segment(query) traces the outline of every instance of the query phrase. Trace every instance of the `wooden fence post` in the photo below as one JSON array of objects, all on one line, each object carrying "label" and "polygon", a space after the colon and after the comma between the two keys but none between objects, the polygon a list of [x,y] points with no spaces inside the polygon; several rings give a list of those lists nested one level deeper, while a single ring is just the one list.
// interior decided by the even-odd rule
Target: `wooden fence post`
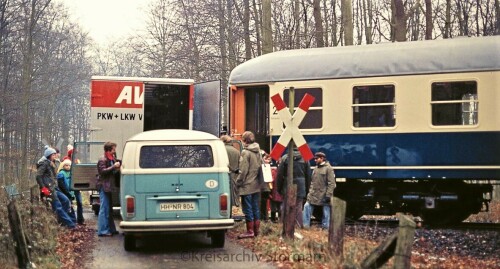
[{"label": "wooden fence post", "polygon": [[402,213],[398,213],[397,215],[399,222],[398,237],[394,254],[395,258],[394,263],[394,268],[398,269],[403,268],[411,268],[411,251],[414,239],[415,230],[416,224],[412,219]]},{"label": "wooden fence post", "polygon": [[329,248],[330,252],[342,262],[343,260],[343,246],[344,242],[345,220],[346,206],[346,202],[333,196],[330,202],[331,212],[331,216],[329,226],[328,238]]},{"label": "wooden fence post", "polygon": [[394,252],[396,245],[398,233],[394,233],[388,237],[376,248],[366,257],[360,265],[362,269],[375,268],[379,268],[385,264],[394,254]]},{"label": "wooden fence post", "polygon": [[29,255],[28,247],[26,239],[22,225],[22,223],[14,198],[8,203],[8,209],[9,221],[13,236],[16,243],[16,252],[18,260],[18,268],[32,268]]}]

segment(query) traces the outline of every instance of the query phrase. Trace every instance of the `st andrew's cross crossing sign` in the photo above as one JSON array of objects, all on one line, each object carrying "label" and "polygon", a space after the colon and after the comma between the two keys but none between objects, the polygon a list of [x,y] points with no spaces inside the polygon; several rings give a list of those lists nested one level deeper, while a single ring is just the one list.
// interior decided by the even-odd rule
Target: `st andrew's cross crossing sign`
[{"label": "st andrew's cross crossing sign", "polygon": [[306,94],[301,101],[298,108],[292,116],[286,105],[278,93],[277,94],[271,97],[271,98],[278,112],[278,114],[285,126],[285,128],[276,144],[271,151],[270,155],[274,160],[278,160],[280,158],[291,139],[295,142],[303,158],[307,161],[313,158],[313,154],[308,145],[305,139],[298,128],[310,107],[313,103],[315,99],[312,95]]}]

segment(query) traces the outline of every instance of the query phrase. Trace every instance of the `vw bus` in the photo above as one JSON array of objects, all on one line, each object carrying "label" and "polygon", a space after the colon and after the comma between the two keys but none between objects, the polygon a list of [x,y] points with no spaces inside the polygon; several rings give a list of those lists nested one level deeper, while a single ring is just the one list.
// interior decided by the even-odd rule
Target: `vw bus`
[{"label": "vw bus", "polygon": [[129,251],[136,248],[136,239],[142,235],[154,233],[187,232],[205,232],[211,239],[211,245],[215,247],[224,247],[226,229],[233,228],[234,222],[231,216],[228,157],[223,143],[214,135],[200,131],[186,130],[158,130],[142,132],[128,139],[124,147],[121,174],[120,188],[121,212],[122,220],[119,225],[125,236],[124,245],[125,250]]}]

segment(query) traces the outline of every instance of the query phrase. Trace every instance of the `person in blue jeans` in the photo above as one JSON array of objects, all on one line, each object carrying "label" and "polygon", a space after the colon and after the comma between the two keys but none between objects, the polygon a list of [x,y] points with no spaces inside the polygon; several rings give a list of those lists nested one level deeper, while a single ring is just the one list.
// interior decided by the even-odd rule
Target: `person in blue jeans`
[{"label": "person in blue jeans", "polygon": [[[77,208],[76,217],[77,215],[77,223],[80,225],[84,225],[83,206],[81,192],[80,190],[71,189],[71,185],[72,178],[70,177],[68,186],[68,190],[70,190],[71,191],[76,202]],[[80,162],[79,160],[75,158],[76,159],[72,160],[73,158],[72,157],[74,150],[72,145],[68,145],[67,148],[67,154],[63,159],[63,164],[65,160],[69,160],[71,162],[75,161],[74,162],[75,164],[79,164]]]},{"label": "person in blue jeans", "polygon": [[258,172],[262,164],[259,145],[255,141],[254,133],[247,131],[242,134],[242,140],[244,147],[240,159],[240,173],[236,180],[236,186],[241,197],[242,210],[245,216],[247,231],[244,233],[238,236],[238,238],[251,238],[259,235],[260,221],[260,208],[259,210],[261,183],[260,184],[258,177]]},{"label": "person in blue jeans", "polygon": [[56,168],[53,160],[56,158],[56,150],[50,147],[46,146],[44,152],[44,156],[37,161],[37,169],[36,180],[40,188],[41,195],[51,198],[51,205],[53,210],[56,214],[60,223],[69,228],[72,229],[76,227],[75,223],[69,214],[70,210],[70,201],[60,190],[56,181]]},{"label": "person in blue jeans", "polygon": [[118,233],[114,223],[112,211],[112,181],[119,181],[120,177],[120,170],[121,164],[120,160],[116,159],[116,144],[112,142],[106,142],[104,145],[104,155],[99,160],[97,164],[98,174],[97,187],[99,191],[100,203],[100,208],[98,216],[97,229],[98,236],[111,236]]},{"label": "person in blue jeans", "polygon": [[77,221],[75,212],[71,201],[75,200],[74,192],[70,191],[71,177],[70,171],[71,167],[71,161],[69,160],[63,160],[65,161],[61,162],[57,172],[57,178],[58,186],[61,191],[69,200],[69,214],[72,220],[76,223]]},{"label": "person in blue jeans", "polygon": [[312,175],[311,183],[307,197],[306,203],[304,204],[303,215],[303,224],[306,229],[310,227],[310,222],[312,213],[315,207],[319,206],[323,207],[322,229],[329,229],[331,208],[330,203],[331,197],[333,197],[334,189],[336,185],[335,180],[335,176],[333,168],[326,159],[326,155],[322,152],[317,152],[315,155],[315,161],[317,166]]}]

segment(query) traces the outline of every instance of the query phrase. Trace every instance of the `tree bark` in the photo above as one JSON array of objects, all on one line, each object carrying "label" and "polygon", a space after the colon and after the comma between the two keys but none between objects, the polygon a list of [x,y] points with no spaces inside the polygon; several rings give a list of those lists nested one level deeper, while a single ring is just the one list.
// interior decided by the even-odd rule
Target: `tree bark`
[{"label": "tree bark", "polygon": [[443,37],[444,39],[451,38],[451,0],[446,0],[446,4],[445,19],[445,24],[444,35]]},{"label": "tree bark", "polygon": [[404,5],[403,0],[393,0],[394,2],[394,13],[395,15],[394,20],[395,18],[394,25],[394,41],[401,42],[403,42],[407,40],[406,35],[407,35],[406,22],[407,18],[404,9]]},{"label": "tree bark", "polygon": [[353,25],[352,4],[352,0],[342,0],[341,2],[342,14],[342,25],[344,29],[344,44],[347,46],[353,45]]},{"label": "tree bark", "polygon": [[271,17],[272,15],[271,4],[271,0],[262,0],[262,33],[263,39],[262,54],[272,53],[273,49],[272,25]]},{"label": "tree bark", "polygon": [[323,31],[324,33],[323,26],[323,22],[321,12],[321,5],[320,0],[313,0],[313,14],[315,21],[315,36],[317,47],[323,47],[325,46],[323,36]]},{"label": "tree bark", "polygon": [[426,24],[425,39],[427,40],[431,40],[432,38],[433,21],[432,14],[432,1],[430,0],[425,0],[425,4],[426,8],[425,10]]},{"label": "tree bark", "polygon": [[259,56],[262,54],[262,48],[261,44],[264,42],[261,39],[261,32],[263,36],[263,25],[262,27],[260,18],[262,17],[261,14],[261,10],[260,12],[257,8],[257,5],[255,0],[253,0],[252,4],[253,4],[254,19],[255,29],[256,40],[257,52],[256,54]]},{"label": "tree bark", "polygon": [[244,39],[245,49],[245,59],[249,61],[252,57],[252,47],[251,45],[249,24],[250,20],[250,13],[249,0],[243,0],[244,5],[243,16]]}]

